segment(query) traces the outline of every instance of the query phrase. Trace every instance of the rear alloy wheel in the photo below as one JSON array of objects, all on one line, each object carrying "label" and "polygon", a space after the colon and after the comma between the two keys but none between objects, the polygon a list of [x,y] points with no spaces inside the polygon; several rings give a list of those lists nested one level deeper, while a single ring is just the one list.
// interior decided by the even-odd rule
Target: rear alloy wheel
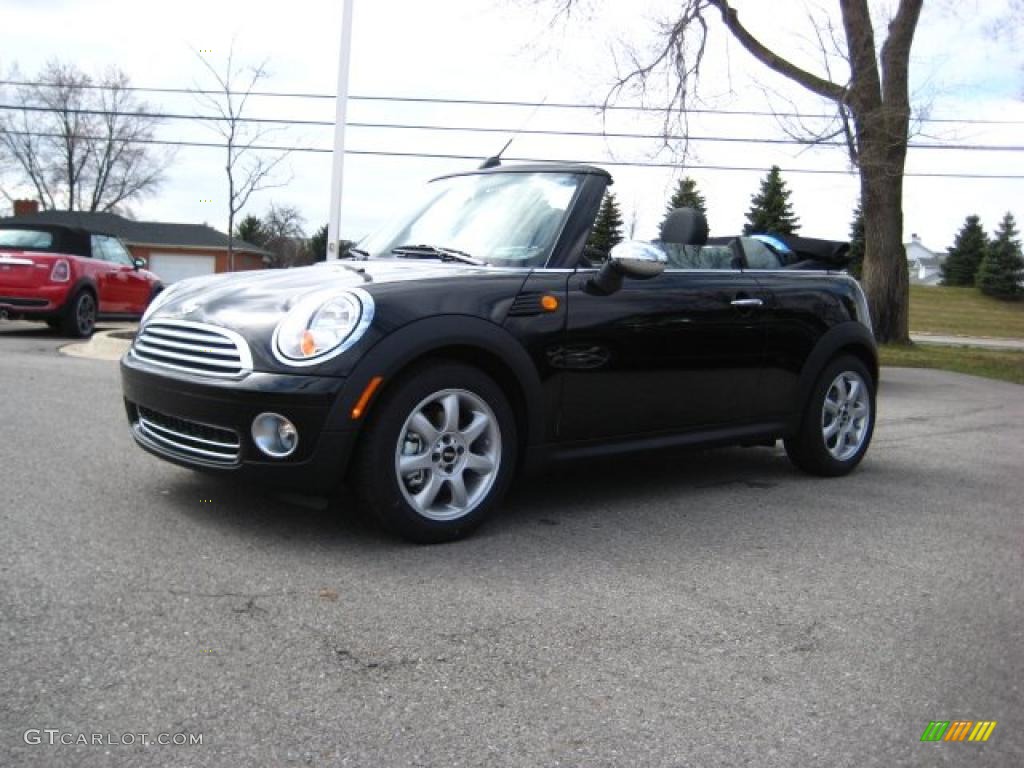
[{"label": "rear alloy wheel", "polygon": [[97,308],[95,297],[89,290],[82,290],[74,296],[67,306],[61,325],[61,329],[63,334],[72,338],[87,338],[92,335],[95,327]]},{"label": "rear alloy wheel", "polygon": [[374,408],[374,420],[368,424],[355,468],[355,488],[386,529],[415,542],[432,543],[460,538],[481,523],[506,490],[515,461],[515,420],[505,395],[494,381],[477,369],[455,363],[432,363],[397,383]]},{"label": "rear alloy wheel", "polygon": [[875,391],[873,379],[862,362],[853,356],[843,356],[830,363],[821,373],[812,391],[798,435],[785,441],[786,450],[792,462],[805,471],[824,476],[839,476],[852,471],[863,458],[872,437],[875,417]]}]

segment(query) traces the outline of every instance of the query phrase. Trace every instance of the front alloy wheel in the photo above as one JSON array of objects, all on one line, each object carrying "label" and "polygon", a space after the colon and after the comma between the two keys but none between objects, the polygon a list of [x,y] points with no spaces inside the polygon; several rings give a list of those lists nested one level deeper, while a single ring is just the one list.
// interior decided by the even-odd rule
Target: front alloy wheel
[{"label": "front alloy wheel", "polygon": [[856,371],[844,371],[836,377],[826,392],[822,408],[821,427],[826,448],[833,458],[841,462],[848,461],[858,453],[867,437],[871,410],[868,388],[862,377]]},{"label": "front alloy wheel", "polygon": [[497,420],[490,406],[476,394],[463,389],[447,389],[429,395],[414,408],[400,431],[395,454],[395,469],[399,486],[407,502],[423,517],[439,521],[455,520],[468,514],[484,499],[496,480],[501,459],[501,435]]},{"label": "front alloy wheel", "polygon": [[500,499],[509,483],[516,460],[516,421],[507,398],[499,385],[480,369],[454,362],[430,361],[402,374],[370,408],[370,420],[364,425],[350,480],[365,506],[370,509],[385,528],[405,538],[424,544],[458,539],[479,525]]}]

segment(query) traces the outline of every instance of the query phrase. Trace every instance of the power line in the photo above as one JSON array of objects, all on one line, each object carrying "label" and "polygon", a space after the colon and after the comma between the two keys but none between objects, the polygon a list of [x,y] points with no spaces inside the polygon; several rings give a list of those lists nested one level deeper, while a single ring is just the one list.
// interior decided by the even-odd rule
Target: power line
[{"label": "power line", "polygon": [[[496,106],[526,108],[582,109],[592,111],[623,111],[664,113],[666,109],[653,106],[562,102],[539,102],[520,100],[494,100],[459,98],[350,95],[348,99],[357,101],[452,104],[472,106]],[[253,91],[248,92],[164,87],[112,86],[100,84],[57,84],[33,81],[0,80],[0,85],[9,85],[31,87],[119,90],[130,92],[202,95],[248,95],[262,97],[326,100],[336,98],[335,94],[304,92]],[[692,114],[808,119],[833,119],[835,115],[830,113],[779,112],[763,110],[736,110],[716,108],[694,108],[686,111]],[[1024,120],[999,120],[972,118],[932,117],[920,117],[917,122],[928,123],[998,125],[1024,125]]]},{"label": "power line", "polygon": [[[537,163],[563,163],[567,162],[599,166],[657,168],[684,168],[691,170],[753,172],[764,173],[765,167],[709,164],[681,164],[676,162],[606,160],[569,160],[555,158],[505,157],[507,161]],[[346,149],[346,154],[368,156],[464,160],[480,161],[482,156],[460,154]],[[953,172],[906,172],[903,177],[997,180],[1024,180],[1024,175],[1002,174],[977,174]],[[133,139],[131,143],[181,147],[226,149],[223,143],[177,140]],[[263,151],[329,154],[334,150],[330,148],[271,145],[247,145],[247,149]],[[854,176],[854,171],[835,169],[784,168],[783,172],[790,174],[835,175]],[[9,134],[45,138],[65,138],[65,134],[24,131],[8,131]],[[96,137],[73,135],[69,138],[85,141],[119,141],[106,137]]]},{"label": "power line", "polygon": [[[467,132],[556,136],[720,143],[846,147],[846,142],[833,140],[803,141],[793,138],[769,138],[660,134],[594,131],[457,126],[428,124],[381,123],[350,121],[345,124],[353,128],[415,130],[443,132]],[[0,110],[40,112],[102,116],[141,117],[157,119],[224,122],[225,118],[217,116],[154,112],[104,110],[0,104]],[[934,150],[1024,152],[1024,145],[958,144],[927,142],[908,142],[908,148]],[[239,117],[234,121],[242,123],[293,125],[305,125],[319,127],[333,127],[333,121],[300,119]]]}]

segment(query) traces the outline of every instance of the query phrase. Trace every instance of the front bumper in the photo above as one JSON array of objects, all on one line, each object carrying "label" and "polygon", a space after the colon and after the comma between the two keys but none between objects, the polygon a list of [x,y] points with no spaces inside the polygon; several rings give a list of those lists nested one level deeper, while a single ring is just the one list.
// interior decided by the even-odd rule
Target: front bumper
[{"label": "front bumper", "polygon": [[[141,447],[155,456],[179,465],[310,493],[327,493],[337,486],[344,476],[357,434],[354,424],[345,429],[331,429],[333,412],[347,382],[342,378],[253,372],[239,381],[208,380],[200,376],[171,374],[128,355],[121,360],[122,391],[133,437]],[[271,459],[258,450],[251,437],[251,423],[258,414],[269,411],[280,413],[294,423],[300,436],[296,452],[285,459]]]}]

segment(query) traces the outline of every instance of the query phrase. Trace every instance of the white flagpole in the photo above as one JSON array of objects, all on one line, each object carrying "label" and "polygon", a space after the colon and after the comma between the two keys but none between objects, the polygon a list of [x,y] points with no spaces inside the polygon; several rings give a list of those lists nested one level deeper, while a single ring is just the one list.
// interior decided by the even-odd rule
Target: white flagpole
[{"label": "white flagpole", "polygon": [[345,134],[348,93],[353,11],[354,0],[342,0],[342,15],[337,86],[335,126],[332,166],[331,195],[328,228],[327,260],[337,259],[339,255],[339,237],[345,144]]}]

